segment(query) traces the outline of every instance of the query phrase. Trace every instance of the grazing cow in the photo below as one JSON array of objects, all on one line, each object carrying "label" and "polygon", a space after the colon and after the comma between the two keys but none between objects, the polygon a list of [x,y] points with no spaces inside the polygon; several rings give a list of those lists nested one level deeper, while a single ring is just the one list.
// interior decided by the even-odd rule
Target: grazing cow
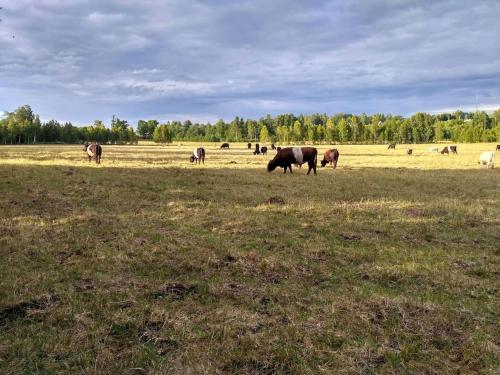
[{"label": "grazing cow", "polygon": [[388,149],[395,149],[396,145],[397,144],[389,144]]},{"label": "grazing cow", "polygon": [[275,147],[274,143],[271,144],[271,149],[274,150],[276,150],[276,145]]},{"label": "grazing cow", "polygon": [[229,149],[229,143],[223,143],[220,147],[220,149]]},{"label": "grazing cow", "polygon": [[457,154],[457,147],[455,146],[446,146],[441,152],[441,154],[449,154],[450,152],[454,154]]},{"label": "grazing cow", "polygon": [[193,152],[193,153],[190,157],[190,161],[191,163],[195,162],[195,164],[198,164],[203,163],[204,165],[205,155],[205,149],[202,147],[198,148],[196,148]]},{"label": "grazing cow", "polygon": [[496,147],[496,151],[499,151],[500,149],[500,145],[497,145]]},{"label": "grazing cow", "polygon": [[412,155],[413,150],[411,149],[407,149],[407,155]]},{"label": "grazing cow", "polygon": [[437,153],[439,152],[439,148],[437,147],[431,147],[427,150],[432,153]]},{"label": "grazing cow", "polygon": [[260,147],[258,143],[256,143],[255,146],[255,152],[254,150],[253,154],[256,155],[260,154]]},{"label": "grazing cow", "polygon": [[251,143],[247,143],[248,150],[249,149],[251,149],[252,145]]},{"label": "grazing cow", "polygon": [[495,154],[495,151],[489,151],[481,153],[479,162],[481,165],[485,165],[486,167],[490,167],[490,165],[492,169],[494,165]]},{"label": "grazing cow", "polygon": [[102,147],[98,144],[94,142],[93,144],[85,143],[83,150],[87,153],[89,159],[89,163],[94,157],[96,164],[100,164],[101,160],[102,151]]},{"label": "grazing cow", "polygon": [[277,152],[279,152],[282,148],[278,146],[276,149]]},{"label": "grazing cow", "polygon": [[262,154],[262,155],[266,155],[267,153],[267,148],[268,147],[264,146],[263,147],[262,146],[260,150]]},{"label": "grazing cow", "polygon": [[330,149],[326,151],[325,151],[323,160],[321,162],[321,166],[325,168],[325,165],[329,163],[331,166],[333,163],[333,169],[336,169],[337,164],[339,157],[339,153],[337,149]]},{"label": "grazing cow", "polygon": [[292,174],[292,169],[291,165],[296,164],[301,165],[307,162],[309,167],[307,174],[309,175],[312,169],[316,175],[317,157],[317,149],[312,147],[287,147],[280,150],[273,159],[269,161],[267,169],[268,169],[269,173],[278,167],[284,168],[284,173],[286,173],[288,167]]}]

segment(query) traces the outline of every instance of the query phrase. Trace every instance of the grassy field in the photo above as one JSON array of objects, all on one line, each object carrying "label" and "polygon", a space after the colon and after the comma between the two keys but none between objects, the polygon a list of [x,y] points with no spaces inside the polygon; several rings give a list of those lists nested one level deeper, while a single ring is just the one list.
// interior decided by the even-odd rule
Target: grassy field
[{"label": "grassy field", "polygon": [[163,146],[104,146],[102,165],[90,164],[80,146],[0,146],[0,374],[317,374],[356,374],[363,373],[414,374],[499,373],[500,169],[479,168],[479,152],[495,149],[493,144],[458,145],[458,155],[430,154],[427,145],[412,146],[415,155],[407,156],[403,144],[390,151],[384,146],[337,146],[341,154],[338,169],[320,168],[317,175],[305,176],[307,168],[294,169],[294,175],[266,171],[266,164],[275,155],[255,156],[243,145],[226,152],[206,143],[207,159],[204,166],[189,165],[188,158],[195,144]]}]

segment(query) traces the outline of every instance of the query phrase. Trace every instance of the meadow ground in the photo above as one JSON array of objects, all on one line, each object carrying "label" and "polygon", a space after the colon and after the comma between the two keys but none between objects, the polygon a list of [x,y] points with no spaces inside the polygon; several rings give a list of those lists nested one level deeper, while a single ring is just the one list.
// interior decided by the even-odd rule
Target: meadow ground
[{"label": "meadow ground", "polygon": [[89,164],[80,146],[0,146],[0,374],[102,373],[111,374],[200,374],[235,373],[240,374],[499,373],[499,342],[500,169],[479,168],[478,153],[495,148],[492,144],[458,145],[458,155],[428,154],[429,145],[413,145],[414,155],[405,155],[405,145],[389,151],[385,146],[336,146],[341,154],[338,169],[320,168],[317,175],[305,176],[307,168],[294,169],[294,175],[266,171],[266,163],[275,153],[256,157],[242,144],[226,152],[206,143],[207,157],[205,166],[189,165],[188,158],[195,144],[163,146],[104,146],[102,165]]}]

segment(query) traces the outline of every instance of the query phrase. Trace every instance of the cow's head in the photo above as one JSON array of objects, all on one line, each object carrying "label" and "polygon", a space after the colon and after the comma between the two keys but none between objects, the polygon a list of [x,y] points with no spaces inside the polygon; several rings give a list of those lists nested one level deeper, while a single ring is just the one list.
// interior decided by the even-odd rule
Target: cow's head
[{"label": "cow's head", "polygon": [[328,163],[327,160],[323,159],[321,162],[321,167],[326,167],[324,166]]},{"label": "cow's head", "polygon": [[86,142],[85,141],[83,151],[87,151],[87,149],[89,145],[89,144],[90,143]]},{"label": "cow's head", "polygon": [[194,162],[196,158],[195,159],[194,155],[191,155],[190,158],[190,162],[193,163]]},{"label": "cow's head", "polygon": [[268,172],[270,172],[277,168],[277,162],[273,159],[274,160],[270,160],[267,167]]}]

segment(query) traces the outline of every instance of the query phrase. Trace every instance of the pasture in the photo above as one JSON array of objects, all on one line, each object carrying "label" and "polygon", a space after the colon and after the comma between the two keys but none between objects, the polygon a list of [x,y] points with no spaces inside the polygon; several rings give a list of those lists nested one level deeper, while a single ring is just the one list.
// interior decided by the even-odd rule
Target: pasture
[{"label": "pasture", "polygon": [[[265,167],[276,151],[269,150],[268,155],[252,155],[243,143],[221,151],[218,144],[206,144],[206,164],[194,166],[187,161],[196,144],[173,145],[103,146],[102,164],[89,163],[81,145],[0,146],[0,374],[45,374],[68,373],[103,374],[223,374],[494,373],[499,370],[499,341],[500,169],[480,168],[478,161],[480,152],[494,149],[494,144],[458,144],[458,156],[427,153],[429,145],[411,145],[414,155],[406,155],[406,146],[334,146],[340,150],[338,169],[318,168],[318,175],[305,176],[307,165],[284,176],[282,168],[268,174]],[[318,146],[320,161],[327,146]]]}]

